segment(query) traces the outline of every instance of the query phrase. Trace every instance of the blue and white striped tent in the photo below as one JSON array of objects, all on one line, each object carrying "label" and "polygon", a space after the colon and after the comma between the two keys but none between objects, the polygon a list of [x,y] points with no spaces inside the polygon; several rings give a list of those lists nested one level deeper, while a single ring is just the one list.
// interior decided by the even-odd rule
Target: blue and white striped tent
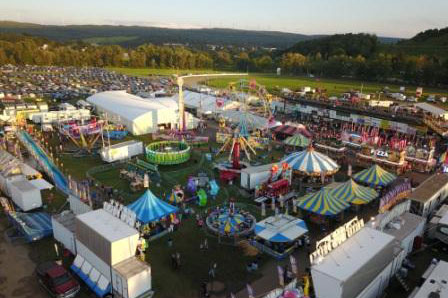
[{"label": "blue and white striped tent", "polygon": [[19,233],[24,237],[27,242],[33,242],[52,235],[53,232],[51,220],[51,217],[48,213],[42,212],[26,213],[18,212],[9,213],[9,218],[15,226]]},{"label": "blue and white striped tent", "polygon": [[131,204],[126,206],[136,214],[137,220],[144,224],[160,220],[160,219],[178,211],[178,208],[171,205],[163,201],[158,198],[148,189],[140,198]]},{"label": "blue and white striped tent", "polygon": [[335,173],[339,170],[339,166],[334,160],[327,156],[314,150],[314,148],[310,147],[306,150],[302,151],[293,153],[284,158],[280,163],[286,163],[290,165],[293,170],[309,176],[320,176],[322,173],[326,175],[331,175]]},{"label": "blue and white striped tent", "polygon": [[272,216],[265,219],[257,223],[255,227],[255,234],[259,237],[271,242],[291,242],[297,239],[307,233],[308,229],[305,222],[302,220],[289,215],[284,214],[280,214],[277,216]]}]

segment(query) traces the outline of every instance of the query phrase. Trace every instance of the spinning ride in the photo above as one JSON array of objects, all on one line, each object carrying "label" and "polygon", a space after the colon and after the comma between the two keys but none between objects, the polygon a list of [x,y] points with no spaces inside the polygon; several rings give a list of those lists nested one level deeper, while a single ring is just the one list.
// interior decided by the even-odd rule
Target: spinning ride
[{"label": "spinning ride", "polygon": [[245,211],[241,210],[236,210],[231,205],[230,207],[218,208],[209,214],[206,220],[206,224],[208,228],[213,232],[221,236],[241,236],[246,235],[250,233],[254,230],[256,221],[255,217],[249,213]]},{"label": "spinning ride", "polygon": [[148,162],[161,165],[174,165],[183,163],[187,162],[190,158],[191,154],[191,147],[186,143],[182,141],[160,141],[149,144],[146,148],[146,158]]},{"label": "spinning ride", "polygon": [[76,121],[61,124],[59,128],[59,132],[64,136],[70,140],[80,151],[91,153],[91,152],[101,135],[102,131],[102,121],[96,121],[96,119],[93,119],[86,124],[82,122]]}]

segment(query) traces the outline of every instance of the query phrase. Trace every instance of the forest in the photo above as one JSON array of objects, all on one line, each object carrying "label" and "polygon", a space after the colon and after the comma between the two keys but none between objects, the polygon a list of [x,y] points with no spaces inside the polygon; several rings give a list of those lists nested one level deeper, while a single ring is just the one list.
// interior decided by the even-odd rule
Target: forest
[{"label": "forest", "polygon": [[14,64],[59,65],[88,66],[104,67],[108,66],[142,68],[207,69],[272,73],[280,66],[283,75],[305,75],[318,77],[347,78],[396,83],[402,83],[441,87],[448,87],[448,63],[447,46],[444,42],[448,37],[448,29],[419,33],[415,38],[388,45],[380,42],[376,36],[365,34],[344,34],[322,37],[318,39],[302,41],[283,51],[260,48],[224,47],[207,48],[178,45],[159,45],[147,43],[136,47],[128,48],[117,45],[94,45],[85,41],[61,42],[27,35],[7,34],[0,34],[0,65],[9,63]]}]

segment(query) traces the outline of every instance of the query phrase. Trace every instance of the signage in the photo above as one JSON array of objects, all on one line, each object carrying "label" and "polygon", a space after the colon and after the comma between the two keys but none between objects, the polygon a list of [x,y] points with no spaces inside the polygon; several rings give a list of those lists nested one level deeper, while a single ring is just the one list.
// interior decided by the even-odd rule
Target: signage
[{"label": "signage", "polygon": [[390,209],[398,203],[410,195],[412,189],[410,181],[404,181],[404,182],[397,185],[391,188],[380,200],[379,213],[383,213]]},{"label": "signage", "polygon": [[349,238],[355,234],[364,227],[364,220],[356,217],[351,220],[342,226],[338,228],[329,235],[324,238],[316,243],[316,251],[309,255],[311,264],[314,264],[317,259],[325,257],[328,254],[343,243]]},{"label": "signage", "polygon": [[387,224],[391,222],[396,218],[400,216],[404,213],[410,210],[411,201],[410,200],[406,200],[406,201],[401,203],[397,205],[389,211],[387,211],[384,213],[377,216],[383,216],[379,220],[378,224],[376,228],[379,230],[383,230]]},{"label": "signage", "polygon": [[103,208],[104,210],[125,223],[132,227],[136,227],[137,220],[135,212],[134,212],[130,209],[114,200],[112,200],[109,202],[105,201],[103,204]]},{"label": "signage", "polygon": [[380,150],[376,151],[376,155],[379,157],[386,157],[386,158],[388,157],[388,153],[385,151],[378,151]]}]

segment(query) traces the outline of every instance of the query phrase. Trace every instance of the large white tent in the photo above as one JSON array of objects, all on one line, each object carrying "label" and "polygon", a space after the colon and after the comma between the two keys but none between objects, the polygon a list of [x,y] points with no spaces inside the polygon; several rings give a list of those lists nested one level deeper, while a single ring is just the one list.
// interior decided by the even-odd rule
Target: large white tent
[{"label": "large white tent", "polygon": [[[94,105],[98,113],[102,114],[110,120],[115,123],[124,125],[133,135],[138,135],[155,132],[159,129],[165,129],[176,128],[179,122],[178,103],[174,98],[154,98],[146,99],[121,91],[106,91],[91,96],[86,100]],[[188,129],[194,128],[197,124],[197,120],[189,113],[185,113],[186,125]]]},{"label": "large white tent", "polygon": [[[185,90],[183,93],[185,107],[187,108],[194,109],[198,111],[198,113],[205,114],[216,114],[222,111],[227,110],[233,110],[239,108],[242,104],[239,102],[226,99],[222,98],[222,105],[218,106],[217,102],[217,98],[216,96]],[[176,95],[172,98],[176,101],[178,101],[178,95]]]}]

